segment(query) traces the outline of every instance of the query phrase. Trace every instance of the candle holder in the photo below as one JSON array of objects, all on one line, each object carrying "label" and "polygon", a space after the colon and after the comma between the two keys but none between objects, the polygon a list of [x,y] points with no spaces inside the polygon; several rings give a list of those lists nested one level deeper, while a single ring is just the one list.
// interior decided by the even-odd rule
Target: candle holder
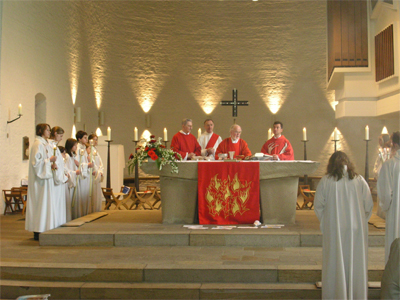
[{"label": "candle holder", "polygon": [[[307,140],[301,140],[304,144],[304,160],[307,160],[307,156],[306,143],[309,141]],[[307,185],[308,183],[308,175],[305,174],[304,177],[304,184]]]},{"label": "candle holder", "polygon": [[167,147],[167,145],[169,141],[168,140],[164,140],[163,142],[165,146],[166,149]]},{"label": "candle holder", "polygon": [[110,143],[114,141],[112,140],[104,140],[108,143],[108,147],[107,162],[107,181],[106,186],[107,188],[111,188],[111,178],[110,161]]},{"label": "candle holder", "polygon": [[7,124],[11,123],[21,118],[22,114],[18,114],[18,117],[12,120],[8,121],[7,120]]},{"label": "candle holder", "polygon": [[337,142],[340,140],[338,139],[334,139],[332,140],[334,143],[334,152],[338,151],[337,150]]},{"label": "candle holder", "polygon": [[[135,165],[135,187],[137,192],[139,192],[139,186],[140,188],[139,181],[139,169],[138,165]],[[133,141],[135,144],[135,152],[136,154],[138,150],[137,149],[137,145],[139,141],[140,140],[133,140]]]},{"label": "candle holder", "polygon": [[365,179],[368,184],[369,178],[369,165],[368,148],[368,141],[369,143],[370,139],[364,139],[364,140],[366,143],[366,152],[365,169]]}]

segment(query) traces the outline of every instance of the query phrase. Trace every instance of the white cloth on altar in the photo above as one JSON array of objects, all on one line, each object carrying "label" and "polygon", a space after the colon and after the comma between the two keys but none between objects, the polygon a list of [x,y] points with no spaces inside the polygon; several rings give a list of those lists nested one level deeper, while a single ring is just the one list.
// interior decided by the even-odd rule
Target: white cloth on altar
[{"label": "white cloth on altar", "polygon": [[400,237],[400,150],[398,150],[394,156],[383,164],[379,174],[377,186],[380,207],[386,214],[385,246],[385,263],[387,262],[391,244],[395,239]]},{"label": "white cloth on altar", "polygon": [[[198,143],[200,144],[201,148],[201,156],[208,156],[207,151],[206,147],[209,141],[214,133],[203,132],[199,138],[198,139]],[[219,136],[213,147],[213,153],[210,155],[209,156],[213,156],[211,157],[215,158],[215,152],[218,147],[218,146],[222,141],[222,140],[221,136]]]},{"label": "white cloth on altar", "polygon": [[92,212],[98,212],[102,210],[102,199],[103,197],[101,187],[101,183],[103,179],[104,169],[103,163],[100,155],[96,148],[94,148],[93,158],[94,164],[94,169],[96,174],[93,177],[93,181],[92,202]]},{"label": "white cloth on altar", "polygon": [[368,281],[368,262],[367,258],[368,250],[368,221],[372,213],[373,203],[370,191],[368,185],[362,176],[358,176],[351,180],[348,177],[347,171],[341,180],[337,181],[333,178],[326,175],[322,178],[317,188],[314,203],[315,212],[320,222],[320,227],[323,234],[322,292],[322,299],[367,299]]},{"label": "white cloth on altar", "polygon": [[52,229],[56,227],[55,216],[55,205],[52,197],[53,197],[54,182],[50,159],[52,153],[48,153],[48,144],[47,140],[37,135],[31,148],[29,164],[28,187],[25,229],[32,232],[43,232]]}]

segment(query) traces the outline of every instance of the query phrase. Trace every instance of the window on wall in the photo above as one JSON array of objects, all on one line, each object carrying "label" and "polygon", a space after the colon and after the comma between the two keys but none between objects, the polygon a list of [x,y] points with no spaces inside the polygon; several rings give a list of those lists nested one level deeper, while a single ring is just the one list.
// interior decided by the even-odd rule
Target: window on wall
[{"label": "window on wall", "polygon": [[40,123],[46,123],[46,97],[42,93],[38,93],[35,97],[35,126]]}]

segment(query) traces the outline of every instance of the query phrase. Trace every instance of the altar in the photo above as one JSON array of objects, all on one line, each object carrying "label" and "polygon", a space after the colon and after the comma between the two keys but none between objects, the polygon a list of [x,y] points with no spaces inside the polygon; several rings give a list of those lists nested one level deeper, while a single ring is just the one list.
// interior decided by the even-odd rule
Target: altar
[{"label": "altar", "polygon": [[[306,174],[310,175],[317,170],[320,162],[308,161],[260,161],[259,171],[260,187],[260,200],[261,214],[263,222],[267,224],[295,224],[296,205],[299,176]],[[162,196],[162,220],[164,224],[194,224],[197,220],[198,174],[198,165],[197,161],[187,161],[183,162],[178,162],[179,173],[172,173],[169,166],[164,167],[161,171],[157,170],[155,163],[145,163],[141,166],[144,172],[160,176],[160,184]],[[239,161],[238,164],[242,164],[244,168],[247,161]],[[221,164],[227,163],[221,160]]]}]

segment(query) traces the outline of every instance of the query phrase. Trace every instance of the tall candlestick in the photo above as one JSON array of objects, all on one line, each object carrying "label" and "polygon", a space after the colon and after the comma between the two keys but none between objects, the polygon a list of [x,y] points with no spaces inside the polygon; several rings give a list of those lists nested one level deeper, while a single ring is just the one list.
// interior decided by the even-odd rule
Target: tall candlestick
[{"label": "tall candlestick", "polygon": [[168,141],[167,129],[165,127],[164,130],[164,141]]},{"label": "tall candlestick", "polygon": [[138,141],[138,130],[136,126],[134,129],[134,140],[137,141]]},{"label": "tall candlestick", "polygon": [[368,124],[365,128],[365,140],[369,140],[369,127]]},{"label": "tall candlestick", "polygon": [[198,131],[198,138],[200,138],[202,131],[201,133],[201,128],[199,128]]},{"label": "tall candlestick", "polygon": [[303,130],[303,140],[306,141],[307,140],[307,136],[306,127],[304,127]]},{"label": "tall candlestick", "polygon": [[111,140],[111,129],[112,128],[108,127],[107,132],[107,139],[110,140]]},{"label": "tall candlestick", "polygon": [[22,106],[23,105],[19,104],[18,109],[18,115],[22,115]]},{"label": "tall candlestick", "polygon": [[272,138],[272,130],[273,129],[269,128],[268,133],[268,140]]},{"label": "tall candlestick", "polygon": [[339,140],[338,132],[337,127],[335,127],[334,134],[334,140]]}]

